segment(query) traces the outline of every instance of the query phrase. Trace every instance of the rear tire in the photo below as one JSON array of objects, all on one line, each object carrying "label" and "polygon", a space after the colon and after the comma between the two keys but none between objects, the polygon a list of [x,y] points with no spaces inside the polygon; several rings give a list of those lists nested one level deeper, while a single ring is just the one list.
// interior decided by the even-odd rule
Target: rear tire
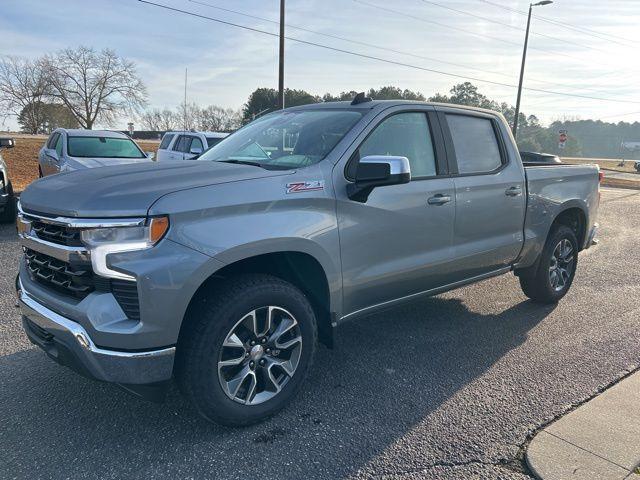
[{"label": "rear tire", "polygon": [[547,304],[554,304],[564,297],[570,288],[576,273],[578,254],[578,244],[574,231],[567,226],[559,225],[550,232],[537,264],[519,273],[520,285],[525,295],[535,302]]},{"label": "rear tire", "polygon": [[262,421],[285,407],[299,391],[307,375],[315,353],[317,338],[316,318],[311,304],[301,291],[291,284],[273,276],[252,273],[232,278],[210,295],[202,295],[190,309],[178,344],[175,372],[178,385],[183,394],[203,417],[210,421],[229,426],[243,426]]}]

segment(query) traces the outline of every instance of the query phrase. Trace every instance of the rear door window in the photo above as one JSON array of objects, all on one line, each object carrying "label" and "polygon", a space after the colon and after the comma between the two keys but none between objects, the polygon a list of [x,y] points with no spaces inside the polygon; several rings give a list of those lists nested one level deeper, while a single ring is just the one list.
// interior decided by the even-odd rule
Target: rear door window
[{"label": "rear door window", "polygon": [[173,134],[165,134],[163,138],[159,147],[159,149],[167,149],[175,135]]},{"label": "rear door window", "polygon": [[446,114],[447,123],[451,134],[459,173],[464,174],[490,173],[500,168],[503,162],[493,122],[487,118],[458,114]]}]

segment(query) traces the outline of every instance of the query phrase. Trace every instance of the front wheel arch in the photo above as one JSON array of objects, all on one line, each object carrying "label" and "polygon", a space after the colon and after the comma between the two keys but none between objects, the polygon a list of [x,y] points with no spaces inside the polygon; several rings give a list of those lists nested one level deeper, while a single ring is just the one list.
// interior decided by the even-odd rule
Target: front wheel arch
[{"label": "front wheel arch", "polygon": [[307,253],[296,251],[281,251],[257,255],[233,262],[218,269],[203,280],[192,296],[184,315],[178,338],[178,344],[189,319],[191,309],[204,297],[210,296],[227,281],[240,275],[253,274],[265,274],[270,275],[290,283],[301,290],[309,299],[316,313],[319,340],[329,348],[333,347],[334,339],[334,329],[332,325],[334,315],[331,311],[331,296],[328,278],[324,268],[316,258]]}]

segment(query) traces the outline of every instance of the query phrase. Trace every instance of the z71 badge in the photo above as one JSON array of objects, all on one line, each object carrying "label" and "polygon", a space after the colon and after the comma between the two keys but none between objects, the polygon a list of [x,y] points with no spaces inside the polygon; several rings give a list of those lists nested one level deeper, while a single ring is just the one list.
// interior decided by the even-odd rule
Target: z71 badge
[{"label": "z71 badge", "polygon": [[319,180],[315,181],[298,182],[286,183],[286,193],[299,193],[311,191],[315,191],[324,190],[324,181]]}]

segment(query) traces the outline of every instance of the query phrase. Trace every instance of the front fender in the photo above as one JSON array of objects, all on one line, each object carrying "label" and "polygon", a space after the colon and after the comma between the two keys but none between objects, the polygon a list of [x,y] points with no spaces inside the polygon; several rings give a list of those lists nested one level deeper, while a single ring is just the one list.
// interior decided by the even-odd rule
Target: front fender
[{"label": "front fender", "polygon": [[[340,253],[335,203],[329,188],[318,191],[291,195],[286,194],[286,185],[292,179],[288,176],[260,180],[225,184],[173,193],[164,197],[153,206],[151,213],[169,214],[172,224],[167,238],[200,252],[225,265],[265,254],[281,252],[298,252],[310,255],[319,263],[325,273],[329,287],[331,312],[340,312],[342,303],[341,290]],[[310,168],[309,177],[322,178],[318,169]]]}]

